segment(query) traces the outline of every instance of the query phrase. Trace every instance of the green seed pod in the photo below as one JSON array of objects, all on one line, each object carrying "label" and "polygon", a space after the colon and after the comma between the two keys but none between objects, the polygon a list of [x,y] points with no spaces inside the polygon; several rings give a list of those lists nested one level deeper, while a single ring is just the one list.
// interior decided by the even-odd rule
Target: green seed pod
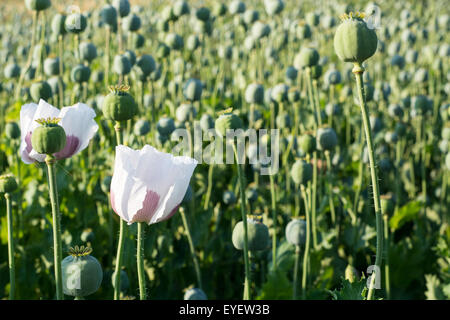
[{"label": "green seed pod", "polygon": [[196,34],[192,34],[188,36],[186,43],[186,49],[191,50],[189,51],[194,51],[200,46],[200,42],[199,38]]},{"label": "green seed pod", "polygon": [[214,125],[214,120],[210,114],[204,113],[201,118],[200,121],[200,126],[202,130],[206,132],[210,129],[213,129],[215,124]]},{"label": "green seed pod", "polygon": [[296,31],[296,34],[299,39],[310,39],[312,35],[311,27],[307,24],[302,21],[302,22],[298,24],[295,31]]},{"label": "green seed pod", "polygon": [[374,29],[369,28],[363,19],[363,15],[356,13],[357,14],[350,13],[349,15],[345,14],[342,17],[343,21],[337,28],[334,38],[334,48],[339,58],[345,62],[351,62],[360,64],[372,56],[376,51],[378,43],[378,39]]},{"label": "green seed pod", "polygon": [[223,194],[222,201],[223,199],[224,204],[228,205],[232,205],[236,203],[237,199],[233,191],[225,191]]},{"label": "green seed pod", "polygon": [[315,65],[310,68],[311,72],[311,75],[312,79],[316,80],[319,79],[322,74],[322,66],[320,65]]},{"label": "green seed pod", "polygon": [[245,93],[245,99],[247,103],[254,104],[260,104],[260,105],[264,103],[264,88],[261,84],[257,83],[251,83],[251,84],[247,86]]},{"label": "green seed pod", "polygon": [[294,103],[300,101],[301,95],[299,90],[295,88],[290,88],[288,92],[288,101],[292,103]]},{"label": "green seed pod", "polygon": [[124,17],[128,15],[130,12],[130,4],[128,0],[114,0],[112,3],[112,4],[117,11],[120,17]]},{"label": "green seed pod", "polygon": [[80,64],[78,65],[77,65],[72,68],[70,78],[71,76],[71,81],[75,82],[80,84],[89,80],[91,73],[90,67]]},{"label": "green seed pod", "polygon": [[189,5],[186,1],[182,0],[178,0],[180,1],[175,2],[173,6],[173,13],[176,17],[180,17],[183,15],[185,15],[190,13],[190,9]]},{"label": "green seed pod", "polygon": [[50,98],[52,97],[52,90],[49,84],[45,81],[40,81],[33,83],[30,88],[30,94],[33,100],[37,102],[41,99],[45,100],[46,101]]},{"label": "green seed pod", "polygon": [[97,57],[97,49],[95,45],[89,42],[81,42],[79,46],[79,50],[81,59],[86,61],[90,63],[93,60]]},{"label": "green seed pod", "polygon": [[49,57],[44,60],[44,73],[49,76],[52,76],[59,75],[60,72],[59,67],[60,61],[58,57],[53,58]]},{"label": "green seed pod", "polygon": [[105,118],[116,121],[124,121],[132,119],[138,112],[138,108],[137,104],[132,96],[127,92],[130,87],[124,86],[119,87],[110,87],[111,92],[107,95],[103,101],[102,111]]},{"label": "green seed pod", "polygon": [[20,66],[13,62],[14,63],[9,63],[4,69],[4,75],[7,79],[11,79],[16,78],[20,76],[21,70]]},{"label": "green seed pod", "polygon": [[173,119],[166,116],[163,116],[163,117],[159,119],[157,124],[156,127],[158,131],[161,135],[165,135],[168,136],[172,134],[172,133],[175,129],[175,123]]},{"label": "green seed pod", "polygon": [[49,0],[25,0],[25,4],[28,9],[34,11],[41,11],[45,10],[51,6],[51,1]]},{"label": "green seed pod", "polygon": [[291,120],[289,115],[287,112],[283,111],[284,112],[279,113],[276,118],[276,122],[277,128],[281,129],[290,128],[291,126]]},{"label": "green seed pod", "polygon": [[112,68],[115,73],[119,75],[127,75],[131,70],[131,63],[127,56],[124,55],[124,54],[120,54],[115,56],[113,63],[113,68]]},{"label": "green seed pod", "polygon": [[184,300],[207,300],[207,297],[203,290],[198,288],[192,288],[188,290],[187,290],[185,294],[184,295]]},{"label": "green seed pod", "polygon": [[134,33],[131,35],[132,39],[133,47],[136,49],[142,48],[144,46],[145,42],[145,38],[142,34],[136,33]]},{"label": "green seed pod", "polygon": [[95,235],[92,229],[90,228],[88,228],[82,231],[80,238],[83,242],[91,242],[95,239]]},{"label": "green seed pod", "polygon": [[298,75],[298,71],[295,67],[291,66],[287,66],[289,67],[286,70],[286,74],[285,72],[286,79],[293,81],[295,81],[297,79]]},{"label": "green seed pod", "polygon": [[232,14],[239,14],[245,12],[246,8],[246,7],[245,3],[239,0],[235,0],[231,2],[229,6],[229,12]]},{"label": "green seed pod", "polygon": [[103,277],[103,272],[100,264],[96,258],[90,255],[93,249],[89,248],[75,246],[75,248],[71,248],[69,252],[70,255],[65,258],[61,263],[63,283],[63,290],[66,295],[78,297],[82,297],[90,295],[96,292],[100,287]]},{"label": "green seed pod", "polygon": [[135,55],[134,51],[130,50],[126,50],[124,53],[124,56],[126,56],[130,62],[131,66],[134,66],[136,62],[137,58],[136,57],[136,53]]},{"label": "green seed pod", "polygon": [[306,67],[311,67],[317,64],[319,61],[320,56],[317,50],[313,48],[309,48],[305,47],[306,48],[302,48],[300,52],[295,56],[294,61],[294,66],[299,70]]},{"label": "green seed pod", "polygon": [[171,49],[176,50],[182,50],[184,46],[184,42],[182,37],[179,35],[174,33],[170,33],[166,35],[165,40],[166,43]]},{"label": "green seed pod", "polygon": [[154,59],[151,55],[144,54],[138,58],[136,62],[136,66],[140,72],[143,77],[146,78],[156,69],[156,63]]},{"label": "green seed pod", "polygon": [[179,122],[183,123],[190,120],[191,118],[193,119],[197,115],[197,111],[195,107],[192,104],[188,103],[182,103],[176,110],[176,118]]},{"label": "green seed pod", "polygon": [[191,78],[185,84],[183,88],[183,94],[185,98],[186,99],[190,101],[199,101],[201,98],[202,93],[203,89],[203,85],[201,81],[199,79]]},{"label": "green seed pod", "polygon": [[312,135],[308,134],[304,134],[299,137],[298,141],[300,149],[306,154],[310,154],[314,152],[316,149],[316,140]]},{"label": "green seed pod", "polygon": [[40,119],[35,121],[42,125],[35,129],[32,134],[31,140],[33,149],[40,154],[44,154],[51,155],[62,150],[66,144],[66,135],[64,129],[58,125],[59,119]]},{"label": "green seed pod", "polygon": [[288,242],[294,245],[301,246],[305,244],[306,240],[306,224],[305,220],[301,219],[292,219],[287,225],[285,230],[286,238]]},{"label": "green seed pod", "polygon": [[18,187],[17,183],[13,175],[9,174],[5,174],[7,175],[0,175],[0,194],[3,193],[11,193],[15,191]]},{"label": "green seed pod", "polygon": [[358,273],[356,269],[352,266],[350,264],[346,266],[345,273],[345,279],[349,281],[351,283],[355,282],[359,277],[358,278]]},{"label": "green seed pod", "polygon": [[[129,284],[129,279],[127,273],[123,270],[121,270],[120,273],[120,291],[122,292],[126,292],[129,288],[130,282]],[[116,272],[113,272],[111,277],[112,283],[113,288],[115,288],[115,282]]]},{"label": "green seed pod", "polygon": [[92,80],[94,83],[98,83],[103,81],[104,79],[104,72],[100,70],[97,70],[92,73]]},{"label": "green seed pod", "polygon": [[202,21],[206,21],[210,19],[210,13],[211,13],[209,8],[205,7],[201,7],[197,9],[195,13],[196,18]]},{"label": "green seed pod", "polygon": [[319,128],[317,131],[317,145],[319,150],[332,150],[336,147],[338,140],[337,142],[337,137],[336,133],[333,128]]},{"label": "green seed pod", "polygon": [[159,43],[158,46],[156,54],[157,57],[161,59],[168,57],[170,53],[170,47],[163,43]]},{"label": "green seed pod", "polygon": [[215,126],[216,132],[221,136],[226,138],[226,134],[227,130],[233,130],[242,129],[243,127],[243,123],[241,119],[236,115],[232,113],[226,113],[222,115],[215,121]]},{"label": "green seed pod", "polygon": [[258,20],[259,20],[259,13],[258,11],[249,9],[250,10],[246,10],[243,15],[243,19],[246,25],[251,25]]},{"label": "green seed pod", "polygon": [[145,136],[149,131],[150,133],[150,123],[149,121],[144,119],[141,119],[137,121],[134,126],[134,134],[137,136]]},{"label": "green seed pod", "polygon": [[256,188],[248,188],[245,193],[246,197],[247,200],[251,203],[256,202],[258,198],[258,192]]},{"label": "green seed pod", "polygon": [[86,29],[87,25],[87,20],[85,16],[83,14],[79,13],[73,13],[69,15],[68,15],[65,20],[65,27],[66,31],[77,34],[81,33]]},{"label": "green seed pod", "polygon": [[214,2],[214,4],[213,11],[214,15],[219,17],[225,15],[227,11],[227,6],[222,2]]},{"label": "green seed pod", "polygon": [[5,130],[6,136],[10,139],[16,139],[20,138],[21,132],[19,125],[15,122],[7,122],[5,126]]},{"label": "green seed pod", "polygon": [[117,12],[115,8],[111,5],[109,4],[105,4],[107,5],[103,6],[100,12],[100,18],[103,23],[108,25],[111,26],[116,25],[117,23]]},{"label": "green seed pod", "polygon": [[[269,245],[269,234],[267,226],[261,222],[255,219],[247,218],[248,244],[248,250],[253,251],[259,251],[267,249]],[[235,248],[239,250],[243,250],[244,246],[244,226],[242,220],[235,225],[233,230],[232,237],[232,241]]]},{"label": "green seed pod", "polygon": [[291,175],[293,179],[296,184],[305,185],[312,179],[312,175],[313,171],[312,165],[303,160],[297,160],[292,167],[291,171]]},{"label": "green seed pod", "polygon": [[122,21],[122,29],[127,32],[134,32],[138,31],[141,27],[142,24],[141,21],[140,17],[133,13],[134,14],[129,15],[125,18]]},{"label": "green seed pod", "polygon": [[66,15],[58,13],[56,13],[53,18],[51,23],[51,27],[52,33],[58,36],[61,35],[65,35],[67,32],[66,28],[65,30],[65,25]]}]

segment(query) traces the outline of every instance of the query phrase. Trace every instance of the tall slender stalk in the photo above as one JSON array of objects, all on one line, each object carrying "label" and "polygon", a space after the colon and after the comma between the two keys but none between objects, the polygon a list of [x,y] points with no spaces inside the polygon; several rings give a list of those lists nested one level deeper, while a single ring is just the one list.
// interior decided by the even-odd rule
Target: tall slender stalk
[{"label": "tall slender stalk", "polygon": [[238,174],[239,186],[240,195],[241,199],[241,211],[242,219],[244,230],[244,247],[243,249],[245,269],[244,295],[244,300],[251,300],[250,285],[250,266],[249,261],[248,240],[247,217],[245,210],[246,210],[245,191],[245,184],[243,175],[242,170],[240,165],[236,148],[234,141],[233,142],[233,146]]},{"label": "tall slender stalk", "polygon": [[[115,269],[114,288],[114,300],[119,300],[120,298],[121,269],[123,254],[124,241],[125,239],[124,234],[126,231],[125,221],[122,219],[120,219],[120,225],[118,245],[116,259]],[[123,144],[122,126],[122,122],[116,122],[115,126],[117,145]]]},{"label": "tall slender stalk", "polygon": [[293,291],[292,300],[295,300],[297,296],[297,292],[298,274],[299,265],[300,255],[300,247],[301,246],[297,245],[295,247],[295,263],[294,267],[293,286]]},{"label": "tall slender stalk", "polygon": [[11,201],[9,193],[5,193],[6,205],[7,220],[8,236],[8,254],[10,282],[10,286],[9,297],[10,300],[14,300],[15,296],[15,268],[14,247],[13,224],[12,208]]},{"label": "tall slender stalk", "polygon": [[375,278],[380,277],[380,275],[376,272],[381,269],[383,242],[383,235],[380,196],[377,171],[376,167],[373,143],[372,134],[370,126],[368,108],[365,99],[364,87],[362,86],[364,68],[359,63],[355,63],[352,71],[355,75],[362,116],[368,151],[371,177],[374,201],[374,206],[376,218],[376,231],[377,235],[376,250],[376,254],[374,274],[372,276],[367,298],[369,300],[373,299]]},{"label": "tall slender stalk", "polygon": [[309,206],[305,189],[304,185],[301,185],[301,188],[302,196],[304,200],[305,207],[306,225],[306,236],[305,249],[303,258],[303,262],[302,285],[302,296],[304,300],[306,296],[307,276],[308,272],[309,252],[310,246],[310,213]]},{"label": "tall slender stalk", "polygon": [[56,284],[56,296],[57,300],[63,300],[64,298],[63,294],[62,275],[62,265],[61,267],[62,256],[61,233],[59,203],[58,198],[55,165],[56,159],[51,155],[47,155],[45,161],[47,165],[50,196],[51,203],[52,209],[53,231],[54,257],[54,265]]},{"label": "tall slender stalk", "polygon": [[270,181],[271,201],[271,206],[273,225],[272,246],[272,251],[273,269],[276,270],[277,268],[277,260],[276,255],[277,247],[276,226],[277,228],[276,203],[276,195],[275,191],[274,178],[272,172],[269,176]]},{"label": "tall slender stalk", "polygon": [[387,299],[389,300],[391,296],[390,287],[390,274],[389,257],[389,253],[390,241],[389,234],[388,215],[386,214],[383,215],[384,225],[384,231],[385,261],[385,275],[386,295]]},{"label": "tall slender stalk", "polygon": [[145,282],[144,263],[144,242],[143,242],[145,229],[145,223],[143,222],[138,222],[137,231],[137,265],[138,277],[140,297],[140,300],[146,300],[146,286]]},{"label": "tall slender stalk", "polygon": [[180,213],[182,218],[183,224],[186,234],[186,236],[188,239],[189,246],[191,253],[197,278],[198,288],[202,289],[202,283],[201,272],[200,268],[196,254],[195,249],[193,242],[192,236],[190,230],[185,213],[185,209],[181,207],[180,209]]}]

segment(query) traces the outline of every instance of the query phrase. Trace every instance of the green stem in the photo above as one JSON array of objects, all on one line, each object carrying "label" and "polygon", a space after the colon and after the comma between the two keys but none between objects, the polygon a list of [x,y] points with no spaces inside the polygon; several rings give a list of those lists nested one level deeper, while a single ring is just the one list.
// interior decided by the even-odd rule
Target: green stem
[{"label": "green stem", "polygon": [[53,232],[54,256],[54,264],[56,284],[56,296],[57,300],[64,300],[63,292],[61,262],[62,260],[61,230],[60,221],[61,217],[60,216],[58,196],[57,190],[56,173],[54,169],[55,162],[55,158],[51,155],[47,155],[45,161],[47,165],[48,173],[49,187],[51,204],[52,208]]},{"label": "green stem", "polygon": [[5,196],[6,202],[7,223],[8,229],[8,254],[9,264],[10,284],[9,299],[14,301],[15,295],[15,270],[14,247],[13,224],[12,208],[11,201],[9,193],[5,193],[4,198]]},{"label": "green stem", "polygon": [[302,285],[302,295],[303,299],[306,299],[307,274],[307,273],[309,257],[310,237],[310,212],[306,193],[305,188],[302,184],[301,187],[302,196],[304,200],[305,207],[306,225],[306,238],[304,255],[303,260],[303,264]]},{"label": "green stem", "polygon": [[292,300],[295,300],[297,296],[297,290],[298,274],[300,255],[300,247],[297,245],[296,244],[295,257],[294,273],[293,280],[293,293]]},{"label": "green stem", "polygon": [[385,261],[386,259],[385,266],[385,276],[386,294],[388,301],[391,297],[390,292],[390,276],[389,255],[389,250],[390,244],[389,231],[388,218],[387,214],[383,214],[384,226],[384,231]]},{"label": "green stem", "polygon": [[[126,230],[125,225],[125,221],[122,219],[120,219],[120,227],[118,245],[116,259],[115,269],[114,290],[114,300],[120,300],[120,292],[121,272],[120,274],[122,262],[123,257],[124,241],[125,239],[124,234]],[[115,126],[117,145],[123,144],[122,126],[124,124],[120,122],[116,122]]]},{"label": "green stem", "polygon": [[333,225],[335,224],[336,218],[334,203],[333,199],[333,195],[331,179],[331,162],[330,153],[327,149],[324,153],[325,153],[326,160],[327,166],[327,180],[328,187],[329,201],[331,216],[331,220]]},{"label": "green stem", "polygon": [[185,213],[185,212],[184,208],[180,207],[180,212],[182,219],[183,224],[186,234],[187,239],[188,237],[188,241],[192,257],[197,278],[198,288],[202,289],[202,283],[201,272],[198,260],[196,254],[194,245],[192,237],[190,230]]},{"label": "green stem", "polygon": [[317,240],[316,215],[317,207],[316,203],[317,199],[317,178],[318,174],[317,159],[317,151],[313,151],[313,167],[312,188],[312,196],[310,192],[311,201],[310,205],[313,224],[313,242],[314,248],[317,248],[318,244]]},{"label": "green stem", "polygon": [[272,247],[272,252],[273,266],[274,272],[277,268],[277,261],[276,257],[277,245],[276,228],[277,226],[276,205],[276,195],[275,191],[274,178],[272,172],[269,176],[270,181],[271,201],[272,218],[273,222],[273,226]]},{"label": "green stem", "polygon": [[355,63],[354,67],[352,71],[355,75],[363,122],[365,132],[368,151],[373,193],[374,201],[374,206],[376,218],[376,229],[377,235],[376,248],[375,271],[371,278],[371,282],[368,293],[367,298],[369,300],[373,299],[375,278],[381,276],[375,272],[381,270],[383,243],[383,235],[379,187],[378,180],[373,143],[372,134],[370,126],[368,108],[365,99],[364,88],[362,84],[363,79],[362,75],[365,69],[359,64]]},{"label": "green stem", "polygon": [[208,173],[208,185],[206,195],[205,197],[204,208],[202,209],[206,210],[208,209],[211,195],[212,190],[213,178],[213,173],[214,165],[212,162],[209,166]]},{"label": "green stem", "polygon": [[143,222],[138,222],[137,231],[137,265],[139,288],[140,296],[140,300],[146,300],[146,286],[145,282],[144,263],[144,242],[143,242],[145,229],[145,223]]},{"label": "green stem", "polygon": [[244,248],[243,252],[244,256],[245,272],[244,295],[244,300],[251,300],[250,285],[250,266],[249,262],[248,241],[247,216],[245,210],[246,212],[245,184],[241,166],[240,166],[237,152],[235,143],[233,141],[233,148],[235,156],[238,175],[239,184],[240,188],[239,188],[241,200],[241,212],[244,230]]}]

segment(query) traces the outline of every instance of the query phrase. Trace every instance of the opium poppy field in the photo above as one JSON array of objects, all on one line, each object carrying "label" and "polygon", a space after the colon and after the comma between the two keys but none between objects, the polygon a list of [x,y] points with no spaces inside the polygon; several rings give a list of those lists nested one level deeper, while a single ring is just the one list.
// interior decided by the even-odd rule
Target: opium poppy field
[{"label": "opium poppy field", "polygon": [[83,1],[29,0],[0,2],[0,299],[10,300],[450,300],[450,102],[450,15],[446,1],[300,1],[286,0],[144,1],[122,0]]}]

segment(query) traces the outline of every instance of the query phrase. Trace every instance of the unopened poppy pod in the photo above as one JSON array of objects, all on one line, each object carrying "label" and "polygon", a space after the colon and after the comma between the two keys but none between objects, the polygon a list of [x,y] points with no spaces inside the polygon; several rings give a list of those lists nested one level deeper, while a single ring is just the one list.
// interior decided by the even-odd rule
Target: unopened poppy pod
[{"label": "unopened poppy pod", "polygon": [[157,150],[147,144],[140,150],[135,150],[119,144],[116,148],[114,172],[111,184],[111,204],[114,211],[129,224],[136,222],[144,222],[151,224],[169,219],[177,210],[186,192],[193,172],[198,162],[192,158],[184,156],[175,156]]}]

